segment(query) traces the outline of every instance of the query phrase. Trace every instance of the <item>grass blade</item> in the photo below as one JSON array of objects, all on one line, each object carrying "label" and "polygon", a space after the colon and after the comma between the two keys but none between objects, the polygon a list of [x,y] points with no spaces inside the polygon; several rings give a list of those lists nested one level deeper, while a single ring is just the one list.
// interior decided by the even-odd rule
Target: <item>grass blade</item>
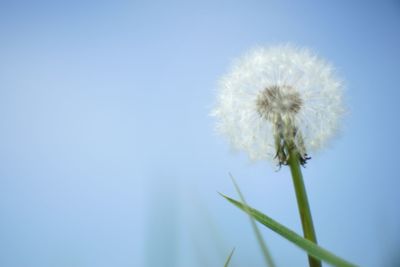
[{"label": "grass blade", "polygon": [[236,181],[230,172],[229,174],[237,192],[241,200],[245,205],[243,206],[247,209],[245,210],[248,214],[250,219],[251,225],[255,234],[257,240],[259,244],[265,260],[267,266],[274,267],[275,267],[275,265],[271,255],[264,240],[256,223],[254,218],[247,208],[248,206],[240,189]]},{"label": "grass blade", "polygon": [[233,248],[226,261],[224,265],[224,267],[228,267],[230,262],[235,250],[235,248]]},{"label": "grass blade", "polygon": [[299,247],[304,250],[310,255],[321,260],[326,262],[334,266],[341,267],[354,267],[357,266],[337,256],[323,248],[306,239],[305,239],[293,231],[277,222],[266,215],[238,201],[226,196],[221,194],[223,197],[236,206],[252,216],[256,220]]}]

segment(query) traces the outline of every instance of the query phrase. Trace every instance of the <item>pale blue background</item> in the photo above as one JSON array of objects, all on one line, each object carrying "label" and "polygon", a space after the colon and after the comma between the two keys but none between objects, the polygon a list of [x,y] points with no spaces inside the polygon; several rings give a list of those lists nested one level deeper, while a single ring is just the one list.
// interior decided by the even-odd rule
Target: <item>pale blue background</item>
[{"label": "pale blue background", "polygon": [[[250,204],[297,231],[301,231],[289,173],[285,170],[277,172],[266,163],[251,164],[244,153],[231,153],[227,141],[213,133],[213,120],[207,115],[214,102],[217,80],[228,68],[232,60],[253,46],[288,42],[309,47],[333,63],[346,82],[349,112],[340,136],[323,152],[314,156],[304,173],[320,244],[340,255],[363,266],[396,266],[399,262],[400,229],[399,124],[400,104],[400,5],[397,1],[97,1],[2,1],[0,8],[0,267],[87,266],[221,266],[232,247],[237,247],[232,266],[262,266],[263,261],[246,216],[218,196],[217,191],[236,196],[227,172],[235,175]],[[304,253],[266,228],[263,232],[279,267],[307,265]]]}]

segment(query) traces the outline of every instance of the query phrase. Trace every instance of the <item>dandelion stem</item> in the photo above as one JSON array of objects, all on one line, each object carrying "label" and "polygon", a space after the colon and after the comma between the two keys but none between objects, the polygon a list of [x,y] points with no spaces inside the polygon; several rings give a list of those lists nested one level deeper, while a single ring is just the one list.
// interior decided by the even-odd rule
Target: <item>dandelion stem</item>
[{"label": "dandelion stem", "polygon": [[[313,224],[310,208],[305,187],[301,170],[299,154],[294,145],[289,145],[288,148],[289,155],[288,164],[289,164],[293,180],[298,206],[299,211],[302,225],[304,237],[309,240],[317,244],[317,240]],[[309,255],[308,258],[310,267],[322,267],[321,262],[317,259]]]}]

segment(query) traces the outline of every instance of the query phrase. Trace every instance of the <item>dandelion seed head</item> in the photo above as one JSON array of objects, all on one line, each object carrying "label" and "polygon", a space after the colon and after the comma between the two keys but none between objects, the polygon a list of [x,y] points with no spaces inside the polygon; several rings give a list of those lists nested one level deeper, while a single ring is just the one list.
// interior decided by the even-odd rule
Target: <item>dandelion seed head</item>
[{"label": "dandelion seed head", "polygon": [[268,160],[276,162],[276,151],[275,136],[280,135],[291,136],[300,153],[304,155],[310,152],[314,152],[326,145],[336,132],[344,111],[342,97],[343,85],[336,76],[332,66],[306,49],[297,48],[290,45],[282,45],[268,48],[256,48],[235,61],[230,71],[221,78],[219,88],[216,105],[212,112],[217,121],[217,131],[228,138],[234,148],[246,151],[252,160]]},{"label": "dandelion seed head", "polygon": [[268,87],[263,90],[259,92],[256,101],[257,110],[260,115],[266,119],[274,121],[274,118],[278,116],[294,116],[300,109],[302,104],[302,100],[300,94],[293,87],[284,85],[282,86],[274,86]]}]

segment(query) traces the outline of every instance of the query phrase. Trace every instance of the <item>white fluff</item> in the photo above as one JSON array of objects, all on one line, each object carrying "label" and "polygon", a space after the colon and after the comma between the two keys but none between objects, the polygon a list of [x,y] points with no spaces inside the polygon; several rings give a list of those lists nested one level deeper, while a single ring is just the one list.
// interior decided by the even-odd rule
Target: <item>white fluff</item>
[{"label": "white fluff", "polygon": [[[211,114],[217,118],[217,131],[229,138],[234,148],[246,151],[252,160],[267,160],[275,162],[276,149],[274,136],[276,132],[276,125],[271,121],[261,116],[257,109],[256,100],[262,91],[271,86],[280,86],[294,88],[302,99],[302,105],[299,111],[289,116],[290,120],[301,133],[305,150],[299,153],[313,152],[323,147],[331,137],[335,134],[344,110],[342,98],[343,87],[340,81],[336,78],[332,66],[306,49],[299,49],[290,45],[283,45],[265,48],[256,48],[237,60],[229,72],[220,79],[217,103]],[[281,115],[288,117],[287,113]]]}]

